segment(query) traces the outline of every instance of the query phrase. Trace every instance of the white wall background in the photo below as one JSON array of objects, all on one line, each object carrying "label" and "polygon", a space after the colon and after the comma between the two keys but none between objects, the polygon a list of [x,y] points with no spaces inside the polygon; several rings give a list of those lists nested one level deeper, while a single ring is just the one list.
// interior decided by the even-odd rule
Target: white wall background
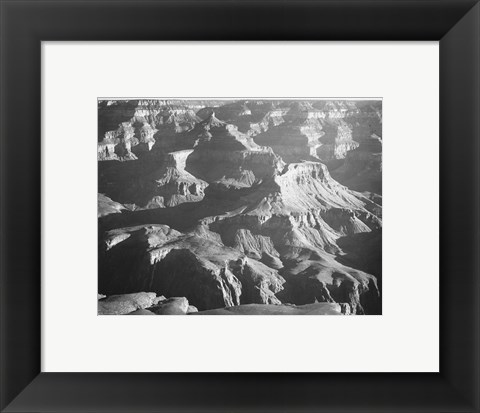
[{"label": "white wall background", "polygon": [[[42,125],[43,171],[42,364],[43,372],[128,371],[310,371],[314,372],[439,371],[438,257],[439,229],[439,54],[438,43],[349,43],[345,42],[325,43],[131,43],[45,42],[43,46],[43,121]],[[317,316],[152,317],[97,316],[97,168],[96,153],[97,131],[97,97],[383,97],[383,203],[384,225],[383,248],[383,315],[350,317]]]}]

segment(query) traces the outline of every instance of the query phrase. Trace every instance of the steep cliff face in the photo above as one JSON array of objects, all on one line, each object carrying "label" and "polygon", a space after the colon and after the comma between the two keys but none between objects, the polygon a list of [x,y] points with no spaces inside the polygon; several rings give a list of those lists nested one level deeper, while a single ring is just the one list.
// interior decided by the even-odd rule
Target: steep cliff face
[{"label": "steep cliff face", "polygon": [[[131,101],[99,102],[99,124],[103,124],[99,129],[98,161],[121,160],[125,161],[138,159],[136,155],[140,155],[153,149],[167,151],[167,152],[185,148],[178,148],[175,141],[175,136],[191,130],[200,119],[195,115],[195,108],[201,107],[201,102],[197,102],[187,105],[172,101],[141,100]],[[160,139],[156,139],[157,135]]]},{"label": "steep cliff face", "polygon": [[103,276],[98,287],[109,295],[117,292],[124,293],[132,291],[151,291],[167,296],[185,296],[191,304],[200,309],[218,308],[248,303],[276,304],[281,302],[274,295],[281,290],[284,280],[276,271],[257,261],[250,259],[237,250],[224,246],[219,239],[200,237],[194,233],[183,234],[164,225],[151,225],[153,226],[126,228],[107,232],[100,245],[101,261],[105,264],[101,269]]},{"label": "steep cliff face", "polygon": [[98,146],[98,160],[121,160],[125,161],[138,159],[132,152],[132,146],[135,146],[139,144],[139,140],[135,137],[135,130],[130,122],[122,122],[116,130],[106,132],[103,141]]},{"label": "steep cliff face", "polygon": [[129,210],[136,210],[171,207],[184,203],[201,201],[204,197],[204,191],[209,184],[185,171],[186,161],[192,150],[183,150],[169,153],[165,153],[141,162],[140,161],[130,162],[124,168],[122,163],[114,164],[108,164],[105,168],[99,167],[99,174],[103,184],[99,186],[99,191],[109,194]]},{"label": "steep cliff face", "polygon": [[348,152],[357,148],[359,145],[358,141],[353,140],[351,127],[348,123],[341,119],[339,120],[332,121],[325,125],[326,134],[321,138],[321,144],[317,149],[317,154],[318,158],[325,162],[328,162],[345,158]]},{"label": "steep cliff face", "polygon": [[281,102],[269,101],[260,101],[256,100],[252,101],[240,101],[228,103],[224,103],[214,107],[206,107],[198,111],[196,114],[204,120],[214,112],[219,119],[227,123],[235,125],[240,132],[253,136],[269,129],[270,127],[279,125],[285,121],[283,117],[288,111],[289,107],[282,107]]},{"label": "steep cliff face", "polygon": [[250,136],[239,132],[237,127],[218,120],[213,113],[192,131],[194,151],[187,161],[187,168],[190,172],[212,184],[212,190],[239,189],[251,187],[265,180],[273,177],[277,170],[283,167],[283,162],[270,148],[257,145]]},{"label": "steep cliff face", "polygon": [[[355,113],[349,113],[344,119],[350,131],[351,139],[356,144],[346,147],[341,157],[335,157],[342,160],[339,162],[334,162],[330,159],[329,167],[334,178],[351,189],[362,192],[369,192],[373,194],[381,195],[382,191],[381,180],[382,182],[382,121],[381,102],[356,102],[357,109]],[[323,159],[328,163],[328,159],[321,157]]]},{"label": "steep cliff face", "polygon": [[251,134],[255,136],[255,141],[261,145],[269,146],[287,162],[296,162],[313,158],[317,158],[317,149],[321,144],[319,140],[324,134],[322,121],[324,114],[320,111],[314,108],[307,102],[299,102],[293,101],[285,105],[280,104],[274,109],[266,114],[256,128],[252,128]]},{"label": "steep cliff face", "polygon": [[130,121],[134,115],[138,102],[135,100],[100,100],[98,103],[98,142],[101,142],[107,132],[116,130],[121,123]]},{"label": "steep cliff face", "polygon": [[186,161],[192,150],[184,150],[166,154],[162,160],[161,165],[158,169],[151,173],[146,175],[139,181],[137,185],[131,188],[132,193],[138,193],[138,200],[144,200],[139,202],[139,206],[147,208],[167,207],[171,207],[188,202],[198,202],[202,200],[204,196],[204,191],[208,184],[204,181],[195,177],[185,170]]},{"label": "steep cliff face", "polygon": [[361,192],[370,192],[380,195],[382,194],[382,139],[376,135],[372,135],[368,138],[363,138],[359,146],[347,154],[343,164],[332,172],[332,176],[337,180],[352,189]]},{"label": "steep cliff face", "polygon": [[[292,304],[300,306],[318,302],[342,305],[342,314],[377,314],[381,312],[381,201],[378,185],[381,180],[381,137],[370,132],[375,130],[381,134],[381,106],[376,102],[314,101],[174,101],[147,100],[120,104],[117,113],[118,123],[99,140],[99,293],[110,295],[149,291],[168,297],[183,297],[201,311],[247,304],[270,305]],[[116,103],[101,103],[98,110],[108,113],[108,128],[113,124]],[[364,241],[360,249],[358,240]]]},{"label": "steep cliff face", "polygon": [[303,160],[320,160],[327,163],[345,158],[348,152],[356,149],[368,133],[377,132],[381,133],[381,114],[376,103],[372,107],[363,105],[359,102],[325,101],[295,101],[276,103],[275,107],[268,111],[258,123],[251,123],[248,133],[255,137],[257,143],[272,147],[286,162],[297,162]]},{"label": "steep cliff face", "polygon": [[[202,221],[213,231],[220,234],[223,243],[243,252],[247,256],[260,261],[276,269],[287,279],[288,283],[281,295],[283,299],[296,304],[308,303],[313,300],[324,301],[334,300],[340,297],[351,305],[353,313],[364,311],[361,302],[367,294],[374,294],[378,298],[378,289],[375,277],[341,264],[335,257],[343,252],[336,241],[355,234],[379,231],[381,227],[381,218],[368,210],[377,205],[364,197],[358,197],[352,192],[336,182],[331,178],[325,165],[313,162],[287,165],[270,183],[265,183],[263,190],[244,197],[244,202],[249,206],[223,216],[218,216]],[[309,268],[315,268],[315,274],[296,271],[297,262],[309,261]],[[335,286],[331,292],[327,286]],[[319,274],[327,275],[321,278]]]}]

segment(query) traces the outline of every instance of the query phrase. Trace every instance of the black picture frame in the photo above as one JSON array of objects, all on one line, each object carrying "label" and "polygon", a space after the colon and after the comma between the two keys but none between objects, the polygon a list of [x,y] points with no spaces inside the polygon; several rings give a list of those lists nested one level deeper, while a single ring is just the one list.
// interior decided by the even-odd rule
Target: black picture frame
[{"label": "black picture frame", "polygon": [[[1,148],[1,242],[0,246],[1,298],[1,412],[111,412],[115,411],[160,412],[341,412],[433,412],[480,412],[479,332],[479,260],[480,74],[480,7],[478,0],[419,0],[254,1],[182,0],[172,1],[0,0],[1,22]],[[47,40],[75,41],[140,40],[303,40],[431,40],[440,42],[440,340],[440,373],[435,373],[161,373],[41,373],[41,346],[41,42]],[[161,350],[149,343],[152,357],[161,356]]]}]

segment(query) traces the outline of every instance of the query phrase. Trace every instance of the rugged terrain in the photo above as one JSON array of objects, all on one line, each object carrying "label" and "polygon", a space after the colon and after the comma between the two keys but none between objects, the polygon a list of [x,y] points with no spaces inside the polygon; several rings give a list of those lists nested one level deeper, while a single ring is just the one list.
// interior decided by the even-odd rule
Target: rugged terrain
[{"label": "rugged terrain", "polygon": [[98,104],[98,184],[99,314],[381,314],[382,182],[382,101],[261,100],[100,100]]}]

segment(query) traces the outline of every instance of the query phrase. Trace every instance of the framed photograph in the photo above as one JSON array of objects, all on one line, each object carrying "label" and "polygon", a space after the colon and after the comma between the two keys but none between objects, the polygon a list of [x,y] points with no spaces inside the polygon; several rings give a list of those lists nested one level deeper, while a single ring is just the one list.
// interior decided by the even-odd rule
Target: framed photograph
[{"label": "framed photograph", "polygon": [[1,373],[1,412],[104,411],[243,411],[396,411],[479,412],[479,206],[480,6],[477,1],[202,1],[1,1]]}]

